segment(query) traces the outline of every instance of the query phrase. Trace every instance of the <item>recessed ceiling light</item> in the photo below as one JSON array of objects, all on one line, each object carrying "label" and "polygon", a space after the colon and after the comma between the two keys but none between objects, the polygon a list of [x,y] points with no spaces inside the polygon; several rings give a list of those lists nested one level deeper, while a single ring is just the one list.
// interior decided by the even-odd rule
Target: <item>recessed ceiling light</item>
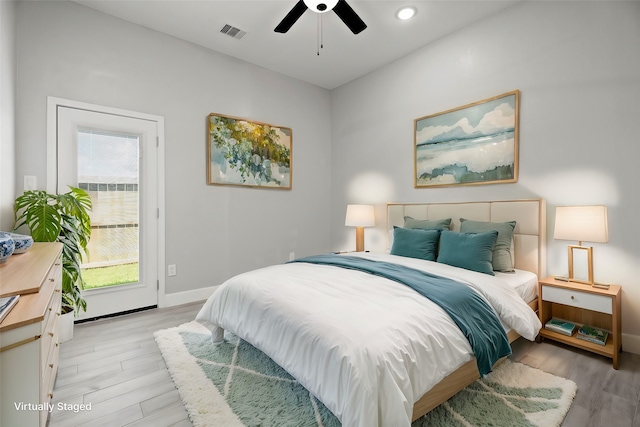
[{"label": "recessed ceiling light", "polygon": [[396,17],[401,20],[406,20],[410,19],[417,13],[417,9],[415,7],[411,6],[407,6],[399,9],[396,13]]}]

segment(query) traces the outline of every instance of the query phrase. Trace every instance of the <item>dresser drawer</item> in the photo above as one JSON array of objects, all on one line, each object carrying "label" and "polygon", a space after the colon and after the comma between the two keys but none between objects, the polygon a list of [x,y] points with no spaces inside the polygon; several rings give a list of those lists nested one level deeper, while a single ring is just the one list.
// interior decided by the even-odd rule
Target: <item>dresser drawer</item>
[{"label": "dresser drawer", "polygon": [[52,347],[45,365],[45,371],[43,372],[41,388],[41,396],[42,402],[50,402],[52,398],[54,385],[59,362],[59,344],[55,343]]},{"label": "dresser drawer", "polygon": [[[42,381],[40,387],[40,404],[51,404],[53,397],[53,390],[58,367],[59,353],[59,347],[57,344],[53,346],[46,365],[46,370],[43,375]],[[46,411],[40,411],[40,426],[45,427],[47,424],[47,419],[50,412]]]},{"label": "dresser drawer", "polygon": [[612,304],[612,300],[610,297],[599,295],[568,289],[564,289],[551,286],[542,285],[542,300],[599,312],[603,313],[612,314],[613,309]]},{"label": "dresser drawer", "polygon": [[51,273],[47,280],[53,282],[55,286],[51,298],[49,305],[46,310],[44,319],[42,323],[43,326],[41,336],[41,356],[42,360],[41,373],[43,379],[49,369],[53,355],[53,348],[58,345],[59,339],[59,322],[61,306],[60,277],[60,265],[53,265]]},{"label": "dresser drawer", "polygon": [[52,361],[55,348],[59,346],[59,313],[50,314],[50,321],[44,331],[41,340],[41,350],[42,364],[41,368],[43,378],[46,374],[45,373],[50,369],[51,361]]},{"label": "dresser drawer", "polygon": [[44,320],[42,324],[42,332],[43,348],[47,348],[51,340],[57,333],[57,323],[60,316],[60,303],[58,297],[57,305],[55,299],[55,294],[53,300],[46,310],[45,316]]}]

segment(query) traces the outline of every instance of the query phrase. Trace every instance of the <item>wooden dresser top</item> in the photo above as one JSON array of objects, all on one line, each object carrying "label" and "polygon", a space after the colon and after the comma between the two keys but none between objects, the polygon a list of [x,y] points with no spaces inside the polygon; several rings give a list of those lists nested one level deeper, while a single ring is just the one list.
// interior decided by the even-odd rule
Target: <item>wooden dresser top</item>
[{"label": "wooden dresser top", "polygon": [[40,243],[36,242],[26,253],[13,255],[0,265],[0,297],[36,293],[40,291],[40,287],[43,283],[54,260],[58,257],[62,250],[62,244],[58,243]]},{"label": "wooden dresser top", "polygon": [[0,265],[0,287],[3,296],[20,295],[19,301],[0,324],[0,333],[43,320],[54,291],[56,284],[46,279],[52,266],[58,258],[62,250],[62,243],[34,243],[31,249],[23,254],[13,255],[4,263]]}]

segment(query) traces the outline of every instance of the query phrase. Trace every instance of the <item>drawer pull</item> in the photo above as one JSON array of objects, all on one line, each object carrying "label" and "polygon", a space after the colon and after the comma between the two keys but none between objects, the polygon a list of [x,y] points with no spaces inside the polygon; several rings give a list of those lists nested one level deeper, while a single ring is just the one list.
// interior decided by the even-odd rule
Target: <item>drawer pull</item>
[{"label": "drawer pull", "polygon": [[59,347],[59,342],[56,342],[55,345],[55,347]]},{"label": "drawer pull", "polygon": [[573,295],[571,295],[571,300],[574,300],[575,299]]},{"label": "drawer pull", "polygon": [[51,368],[55,367],[54,366],[53,362],[52,364],[47,365]]},{"label": "drawer pull", "polygon": [[61,292],[61,289],[55,289],[54,292]]},{"label": "drawer pull", "polygon": [[51,282],[54,282],[55,280],[55,278],[49,278],[50,283]]},{"label": "drawer pull", "polygon": [[54,336],[54,333],[52,332],[47,333],[52,337]]},{"label": "drawer pull", "polygon": [[51,400],[53,397],[53,393],[51,392],[49,392],[48,395]]}]

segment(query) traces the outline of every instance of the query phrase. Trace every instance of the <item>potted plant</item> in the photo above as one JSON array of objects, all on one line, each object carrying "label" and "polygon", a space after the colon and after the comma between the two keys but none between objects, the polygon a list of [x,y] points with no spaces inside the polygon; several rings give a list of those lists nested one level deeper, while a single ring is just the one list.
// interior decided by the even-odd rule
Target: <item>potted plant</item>
[{"label": "potted plant", "polygon": [[82,277],[81,264],[82,256],[85,252],[91,235],[91,222],[89,212],[92,207],[91,199],[87,192],[81,189],[69,186],[70,191],[60,195],[50,194],[43,190],[27,191],[16,199],[14,209],[16,230],[22,226],[27,226],[34,241],[39,242],[59,242],[63,244],[62,261],[62,312],[76,314],[81,310],[86,311],[86,303],[81,293],[85,283]]}]

